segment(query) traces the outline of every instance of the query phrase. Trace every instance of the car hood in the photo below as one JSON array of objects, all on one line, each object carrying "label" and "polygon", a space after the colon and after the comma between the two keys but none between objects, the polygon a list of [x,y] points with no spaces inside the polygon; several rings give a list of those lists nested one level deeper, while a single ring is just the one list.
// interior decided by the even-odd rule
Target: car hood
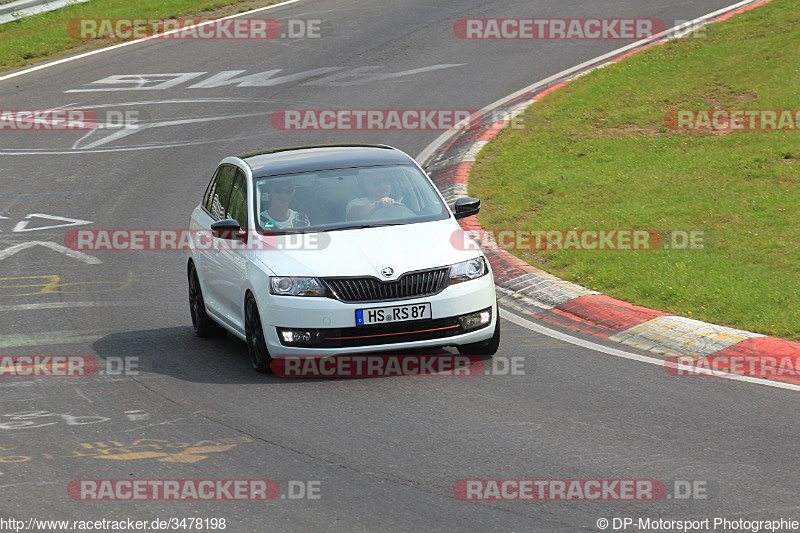
[{"label": "car hood", "polygon": [[[476,246],[463,246],[463,233],[453,218],[440,221],[373,228],[334,231],[306,235],[311,243],[315,235],[324,246],[319,249],[302,249],[289,251],[276,249],[256,252],[258,260],[269,268],[277,276],[375,276],[385,280],[394,279],[407,272],[449,265],[481,255]],[[279,236],[276,244],[280,247],[284,239],[294,238],[296,245],[299,235],[289,236]],[[395,272],[389,277],[381,276],[381,270],[388,266]]]}]

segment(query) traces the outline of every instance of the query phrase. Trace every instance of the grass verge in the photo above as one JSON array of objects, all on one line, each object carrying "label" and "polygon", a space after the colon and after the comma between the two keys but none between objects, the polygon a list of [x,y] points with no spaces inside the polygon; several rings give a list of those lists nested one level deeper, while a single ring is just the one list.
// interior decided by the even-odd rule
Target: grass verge
[{"label": "grass verge", "polygon": [[518,257],[565,279],[633,303],[692,318],[800,341],[800,131],[679,131],[668,128],[664,117],[668,112],[717,108],[750,110],[781,109],[800,110],[800,12],[792,0],[774,0],[767,5],[701,29],[701,34],[653,47],[612,66],[591,72],[537,102],[522,117],[523,129],[506,129],[482,150],[470,177],[469,192],[484,202],[479,219],[486,229],[615,229],[703,230],[707,236],[704,250],[610,251],[513,251]]},{"label": "grass verge", "polygon": [[18,19],[12,22],[0,25],[0,72],[84,51],[111,45],[122,41],[122,39],[98,39],[87,41],[71,37],[68,32],[68,23],[74,19],[146,19],[157,20],[184,17],[217,18],[276,3],[278,1],[238,0],[94,0],[85,3],[69,5],[56,10]]}]

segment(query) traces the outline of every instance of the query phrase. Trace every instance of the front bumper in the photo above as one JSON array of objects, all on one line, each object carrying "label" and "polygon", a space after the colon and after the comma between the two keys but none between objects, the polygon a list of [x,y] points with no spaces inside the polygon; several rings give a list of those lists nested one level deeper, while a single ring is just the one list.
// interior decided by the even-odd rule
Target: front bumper
[{"label": "front bumper", "polygon": [[[277,328],[279,340],[284,347],[327,348],[349,348],[365,346],[373,346],[437,339],[443,339],[463,335],[469,332],[489,327],[492,322],[492,307],[466,315],[468,316],[479,315],[488,316],[489,321],[476,327],[465,328],[460,317],[450,317],[439,319],[418,320],[376,325],[358,326],[351,328],[337,328],[312,330],[304,329]],[[303,340],[297,340],[299,334],[303,336]]]},{"label": "front bumper", "polygon": [[[346,303],[327,298],[319,298],[274,296],[260,308],[269,311],[262,314],[264,332],[269,351],[273,356],[288,355],[332,355],[344,353],[367,353],[406,349],[427,348],[467,344],[487,340],[493,335],[497,318],[497,306],[493,280],[490,274],[479,279],[453,285],[434,296],[405,300],[368,303]],[[424,303],[431,303],[432,319],[365,326],[357,326],[355,315],[357,309]],[[280,332],[286,330],[304,330],[314,332],[316,342],[303,346],[293,346],[281,341]],[[467,331],[463,329],[458,317],[490,308],[491,317],[490,323],[479,328]]]}]

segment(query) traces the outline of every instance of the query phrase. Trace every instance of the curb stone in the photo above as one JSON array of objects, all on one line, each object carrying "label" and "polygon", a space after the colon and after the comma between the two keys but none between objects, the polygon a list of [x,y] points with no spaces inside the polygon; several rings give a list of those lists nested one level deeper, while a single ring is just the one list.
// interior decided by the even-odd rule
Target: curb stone
[{"label": "curb stone", "polygon": [[[800,368],[795,371],[794,362],[800,367],[800,344],[747,331],[711,324],[634,305],[566,281],[532,266],[492,243],[481,239],[481,246],[492,267],[500,303],[535,319],[673,358],[678,357],[697,362],[710,356],[714,357],[715,370],[724,371],[728,367],[718,362],[733,359],[749,366],[742,373],[782,382],[800,384]],[[556,81],[546,88],[533,90],[502,104],[485,115],[504,118],[481,128],[466,130],[444,141],[422,164],[449,204],[467,195],[468,178],[479,151],[514,118],[545,95],[557,90],[590,71],[615,63],[651,47],[665,44],[667,38],[645,44],[640,47]],[[769,2],[761,0],[718,16],[702,24],[718,22]],[[465,232],[483,231],[481,224],[473,217],[459,221]]]}]

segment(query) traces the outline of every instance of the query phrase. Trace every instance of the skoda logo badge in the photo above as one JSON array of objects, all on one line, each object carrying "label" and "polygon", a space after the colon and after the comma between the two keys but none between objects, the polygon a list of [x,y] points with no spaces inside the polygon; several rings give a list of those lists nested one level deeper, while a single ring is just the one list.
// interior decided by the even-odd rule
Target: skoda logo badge
[{"label": "skoda logo badge", "polygon": [[381,270],[381,274],[385,277],[390,277],[393,275],[394,271],[391,267],[386,267]]}]

